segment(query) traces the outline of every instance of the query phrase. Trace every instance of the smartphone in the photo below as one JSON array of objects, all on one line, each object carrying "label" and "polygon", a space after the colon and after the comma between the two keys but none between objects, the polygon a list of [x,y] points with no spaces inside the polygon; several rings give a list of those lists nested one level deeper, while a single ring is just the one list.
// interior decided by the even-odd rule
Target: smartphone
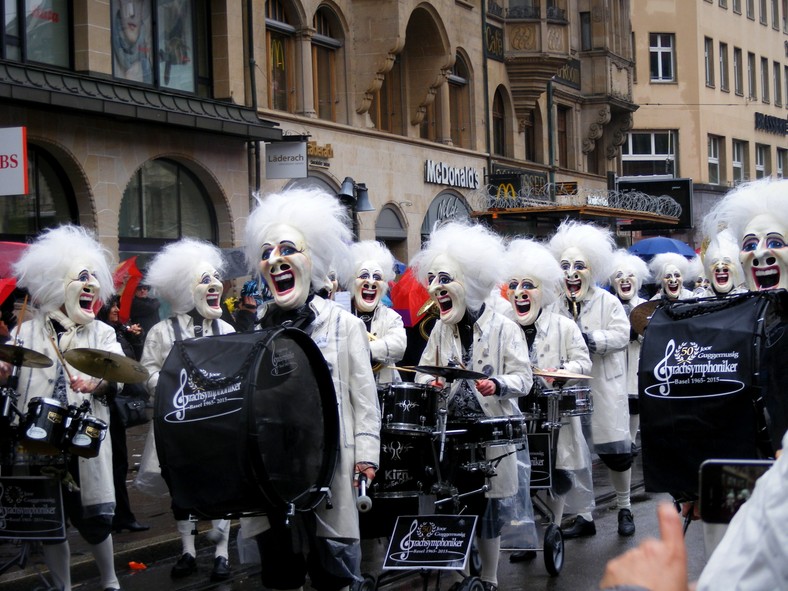
[{"label": "smartphone", "polygon": [[700,515],[702,521],[707,523],[728,524],[739,508],[751,495],[757,479],[772,466],[774,460],[740,459],[727,460],[723,459],[712,459],[702,462],[700,469]]}]

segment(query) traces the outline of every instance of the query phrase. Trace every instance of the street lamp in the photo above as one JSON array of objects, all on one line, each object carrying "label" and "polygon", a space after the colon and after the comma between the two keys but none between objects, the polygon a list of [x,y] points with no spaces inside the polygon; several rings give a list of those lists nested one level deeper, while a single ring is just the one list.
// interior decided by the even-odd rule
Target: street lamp
[{"label": "street lamp", "polygon": [[357,183],[350,177],[345,177],[337,196],[349,210],[352,219],[353,231],[354,235],[358,240],[358,225],[356,215],[357,213],[375,211],[375,207],[369,202],[368,190],[365,183]]}]

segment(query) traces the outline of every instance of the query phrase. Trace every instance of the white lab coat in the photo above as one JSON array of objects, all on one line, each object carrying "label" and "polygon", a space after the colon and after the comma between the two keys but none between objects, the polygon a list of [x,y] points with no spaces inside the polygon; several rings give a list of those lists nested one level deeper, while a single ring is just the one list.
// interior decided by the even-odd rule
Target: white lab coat
[{"label": "white lab coat", "polygon": [[407,344],[407,337],[402,318],[396,311],[384,305],[380,304],[375,308],[371,322],[370,334],[376,337],[369,343],[373,364],[381,363],[382,367],[376,374],[376,381],[381,384],[402,381],[396,369],[389,367],[400,361],[404,356]]}]

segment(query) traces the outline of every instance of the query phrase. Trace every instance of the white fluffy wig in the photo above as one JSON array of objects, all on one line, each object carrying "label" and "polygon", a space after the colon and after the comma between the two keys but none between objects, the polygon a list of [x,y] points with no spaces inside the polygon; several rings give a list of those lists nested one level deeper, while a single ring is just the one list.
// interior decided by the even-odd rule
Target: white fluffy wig
[{"label": "white fluffy wig", "polygon": [[709,266],[727,257],[730,259],[733,270],[732,284],[736,286],[745,283],[744,272],[739,259],[740,251],[740,247],[733,235],[728,228],[721,231],[711,238],[702,256],[705,271],[708,275]]},{"label": "white fluffy wig", "polygon": [[743,236],[744,229],[751,219],[762,214],[769,215],[780,223],[783,227],[788,228],[788,179],[776,180],[768,177],[759,180],[741,184],[727,194],[718,203],[704,219],[703,224],[703,232],[705,236],[711,237],[716,235],[718,231],[728,228],[740,249]]},{"label": "white fluffy wig", "polygon": [[427,272],[437,255],[443,254],[454,260],[463,272],[467,308],[475,313],[478,312],[485,300],[502,279],[504,246],[503,240],[489,229],[479,224],[456,221],[451,221],[434,229],[423,249],[413,257],[410,264],[418,281],[427,288]]},{"label": "white fluffy wig", "polygon": [[509,242],[504,260],[504,280],[527,275],[541,283],[542,306],[545,307],[557,300],[563,291],[562,285],[564,274],[558,262],[550,250],[543,244],[530,239],[518,238]]},{"label": "white fluffy wig", "polygon": [[706,277],[706,273],[703,264],[703,262],[700,256],[695,256],[688,260],[688,276],[683,278],[685,280],[695,280],[700,276]]},{"label": "white fluffy wig", "polygon": [[614,254],[609,279],[611,283],[615,276],[620,270],[627,274],[632,274],[636,280],[635,293],[639,290],[645,282],[649,281],[650,273],[648,264],[641,258],[622,249],[618,249]]},{"label": "white fluffy wig", "polygon": [[655,282],[659,284],[662,280],[665,270],[668,265],[673,265],[677,267],[681,274],[683,282],[693,278],[688,275],[690,271],[690,264],[687,258],[677,253],[661,253],[654,256],[649,263],[649,268]]},{"label": "white fluffy wig", "polygon": [[261,248],[273,225],[286,224],[300,231],[307,243],[307,253],[311,260],[312,269],[311,284],[313,290],[318,291],[325,287],[329,271],[333,268],[341,273],[341,261],[347,260],[347,245],[352,242],[349,214],[338,198],[320,189],[310,188],[294,188],[278,193],[269,194],[263,197],[255,195],[257,205],[248,218],[245,230],[245,248],[248,265],[253,275],[258,275],[262,251]]},{"label": "white fluffy wig", "polygon": [[187,313],[195,307],[193,292],[195,285],[195,273],[201,263],[208,263],[221,274],[224,266],[224,260],[220,249],[211,243],[192,238],[184,238],[176,242],[166,245],[152,260],[145,274],[145,282],[149,284],[154,295],[163,299],[170,305],[173,313],[178,314]]},{"label": "white fluffy wig", "polygon": [[378,263],[381,267],[383,271],[383,280],[387,286],[396,276],[394,267],[395,263],[394,257],[387,247],[381,242],[370,240],[354,243],[349,247],[350,265],[346,265],[345,276],[341,280],[346,289],[350,289],[356,276],[359,265],[366,261],[372,260]]},{"label": "white fluffy wig", "polygon": [[30,245],[13,267],[18,286],[27,290],[32,300],[42,312],[48,312],[59,308],[65,304],[64,276],[75,262],[84,261],[89,265],[89,269],[96,278],[100,286],[100,300],[104,305],[115,292],[111,268],[112,257],[108,250],[101,245],[90,231],[78,226],[66,225],[47,230]]},{"label": "white fluffy wig", "polygon": [[594,284],[599,284],[605,282],[609,276],[611,260],[615,247],[615,243],[612,233],[608,230],[587,223],[570,220],[566,220],[559,225],[548,246],[556,259],[560,261],[563,252],[570,247],[574,247],[581,251],[586,259],[591,269],[591,277]]}]

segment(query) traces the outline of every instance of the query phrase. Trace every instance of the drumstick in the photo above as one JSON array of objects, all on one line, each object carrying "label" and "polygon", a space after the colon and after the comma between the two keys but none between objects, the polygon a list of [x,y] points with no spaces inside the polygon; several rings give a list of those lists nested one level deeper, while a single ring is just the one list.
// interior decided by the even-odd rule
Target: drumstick
[{"label": "drumstick", "polygon": [[20,314],[17,320],[17,324],[13,344],[16,346],[18,343],[18,337],[21,325],[24,321],[24,316],[25,316],[28,299],[28,294],[26,294],[24,298]]},{"label": "drumstick", "polygon": [[55,352],[69,380],[69,382],[73,381],[73,378],[69,371],[64,358],[53,336],[50,334],[50,341]]}]

